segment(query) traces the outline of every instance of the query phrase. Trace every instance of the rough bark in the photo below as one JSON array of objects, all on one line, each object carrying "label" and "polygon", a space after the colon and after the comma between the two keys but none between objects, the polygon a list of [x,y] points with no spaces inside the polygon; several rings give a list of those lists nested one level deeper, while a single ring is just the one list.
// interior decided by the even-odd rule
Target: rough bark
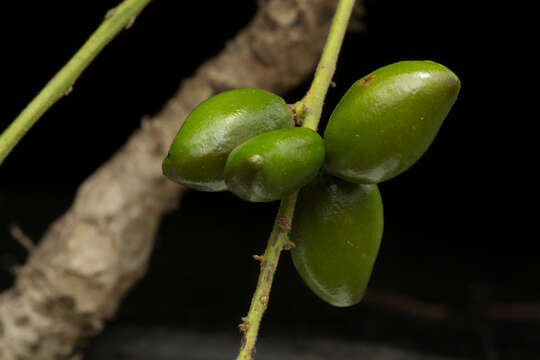
[{"label": "rough bark", "polygon": [[185,189],[165,179],[161,173],[160,164],[172,139],[188,112],[201,101],[215,93],[226,89],[240,87],[257,87],[280,93],[297,85],[311,73],[320,53],[337,0],[264,0],[252,22],[232,40],[218,56],[204,63],[192,77],[184,82],[177,93],[154,119],[145,120],[124,146],[81,185],[70,209],[52,224],[24,266],[20,267],[15,286],[0,295],[0,360],[13,360],[70,359],[77,356],[77,350],[87,338],[100,332],[109,318],[113,316],[125,295],[144,274],[153,245],[154,236],[163,214],[174,208]]}]

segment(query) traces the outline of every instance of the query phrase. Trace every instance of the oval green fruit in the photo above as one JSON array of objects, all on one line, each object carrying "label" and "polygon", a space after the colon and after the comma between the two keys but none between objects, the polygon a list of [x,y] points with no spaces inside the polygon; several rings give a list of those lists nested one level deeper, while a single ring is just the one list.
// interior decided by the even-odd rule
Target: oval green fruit
[{"label": "oval green fruit", "polygon": [[302,188],[298,197],[291,230],[290,239],[296,246],[292,250],[292,259],[297,270],[310,289],[321,298],[332,305],[342,307],[354,305],[360,301],[365,291],[378,253],[383,231],[383,209],[381,197],[376,184],[358,184],[347,182],[326,174],[322,174],[311,183]]},{"label": "oval green fruit", "polygon": [[281,97],[263,90],[246,88],[226,91],[211,97],[200,104],[189,114],[172,143],[168,154],[162,165],[163,173],[172,180],[181,184],[203,191],[221,191],[226,189],[223,170],[229,153],[237,146],[255,136],[268,131],[283,128],[289,128],[294,126],[294,117],[292,112]]},{"label": "oval green fruit", "polygon": [[259,135],[236,147],[230,154],[226,162],[225,171],[226,183],[229,190],[242,199],[255,202],[267,202],[281,199],[295,192],[314,178],[324,162],[325,150],[324,142],[318,133],[308,128],[290,128],[276,130]]},{"label": "oval green fruit", "polygon": [[454,73],[442,65],[431,61],[402,61],[380,68],[354,83],[340,101],[332,113],[324,134],[327,150],[325,166],[326,170],[337,177],[356,183],[378,183],[396,176],[409,168],[422,156],[434,139],[442,123],[457,98],[460,88],[460,81]]}]

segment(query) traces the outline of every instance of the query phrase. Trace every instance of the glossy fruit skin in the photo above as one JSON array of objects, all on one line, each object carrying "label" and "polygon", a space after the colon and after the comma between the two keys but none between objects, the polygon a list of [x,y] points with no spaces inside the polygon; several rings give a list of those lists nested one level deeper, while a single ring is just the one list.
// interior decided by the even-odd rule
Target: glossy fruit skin
[{"label": "glossy fruit skin", "polygon": [[360,301],[365,291],[378,253],[383,231],[383,211],[382,200],[376,184],[358,184],[350,183],[326,174],[321,174],[311,183],[302,188],[298,197],[290,235],[290,239],[296,246],[291,251],[293,262],[300,275],[311,290],[321,298],[332,305],[340,307],[352,306]]},{"label": "glossy fruit skin", "polygon": [[260,89],[243,88],[226,91],[213,96],[199,104],[188,116],[172,143],[169,153],[162,165],[163,173],[170,179],[181,184],[203,191],[221,191],[226,189],[223,170],[229,153],[237,146],[255,136],[265,132],[277,129],[294,127],[294,117],[292,112],[281,97]]},{"label": "glossy fruit skin", "polygon": [[431,61],[402,61],[380,68],[354,83],[340,101],[332,113],[324,133],[324,137],[327,147],[326,170],[337,177],[356,183],[378,183],[394,177],[405,171],[422,156],[434,139],[441,125],[457,98],[460,88],[460,81],[454,73],[442,65]]},{"label": "glossy fruit skin", "polygon": [[268,202],[281,199],[294,193],[314,178],[323,164],[325,155],[325,145],[323,140],[317,132],[306,128],[289,128],[276,130],[259,135],[236,147],[228,157],[225,168],[226,183],[229,190],[242,199],[254,202]]}]

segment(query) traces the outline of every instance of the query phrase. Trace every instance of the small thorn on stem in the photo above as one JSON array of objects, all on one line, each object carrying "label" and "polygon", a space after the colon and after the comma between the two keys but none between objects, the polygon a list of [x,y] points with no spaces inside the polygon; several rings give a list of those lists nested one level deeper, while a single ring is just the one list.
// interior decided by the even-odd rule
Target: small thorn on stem
[{"label": "small thorn on stem", "polygon": [[116,13],[117,9],[118,8],[113,8],[108,10],[105,16],[105,19],[107,19],[111,17]]},{"label": "small thorn on stem", "polygon": [[291,224],[288,218],[284,217],[280,217],[279,219],[278,217],[278,225],[282,231],[288,232],[291,228]]},{"label": "small thorn on stem", "polygon": [[64,96],[68,96],[73,90],[73,86],[70,86],[69,88],[65,90],[64,95]]},{"label": "small thorn on stem", "polygon": [[291,249],[296,247],[296,244],[293,242],[289,240],[287,240],[283,247],[283,250],[291,250]]},{"label": "small thorn on stem", "polygon": [[129,20],[125,27],[126,30],[131,28],[135,22],[137,16],[132,16]]},{"label": "small thorn on stem", "polygon": [[330,83],[330,87],[334,88],[338,85],[333,81],[331,81]]},{"label": "small thorn on stem", "polygon": [[259,255],[255,255],[251,256],[257,261],[262,262],[263,260],[263,256]]},{"label": "small thorn on stem", "polygon": [[246,333],[249,327],[249,324],[248,317],[243,317],[241,318],[242,322],[238,326],[240,330],[242,333]]}]

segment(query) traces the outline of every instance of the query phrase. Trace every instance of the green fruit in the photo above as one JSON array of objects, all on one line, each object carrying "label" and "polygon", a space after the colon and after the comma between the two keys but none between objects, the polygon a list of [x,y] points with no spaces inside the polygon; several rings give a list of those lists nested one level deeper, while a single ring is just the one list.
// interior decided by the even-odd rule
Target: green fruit
[{"label": "green fruit", "polygon": [[265,132],[281,128],[289,128],[294,126],[294,117],[292,112],[281,97],[263,90],[246,88],[226,91],[209,98],[197,106],[189,115],[173,141],[169,153],[162,166],[164,174],[173,181],[202,191],[220,191],[226,189],[223,172],[226,160],[230,152],[237,146],[255,136]]},{"label": "green fruit", "polygon": [[323,173],[300,191],[296,206],[291,230],[290,239],[296,246],[292,251],[292,259],[297,270],[310,289],[321,298],[332,305],[342,307],[354,305],[360,301],[365,291],[376,259],[383,231],[383,208],[380,194],[376,184],[358,184],[350,183]]},{"label": "green fruit", "polygon": [[256,202],[267,202],[281,199],[293,193],[312,180],[324,162],[325,150],[324,140],[314,131],[306,128],[287,128],[264,133],[253,138],[235,148],[228,157],[225,168],[226,183],[229,190],[244,200]]},{"label": "green fruit", "polygon": [[396,176],[405,171],[419,159],[431,144],[447,114],[456,100],[460,87],[460,81],[454,73],[442,65],[431,61],[402,61],[380,68],[354,83],[340,101],[332,113],[324,134],[327,150],[325,168],[333,175],[352,182],[361,183],[378,183]]}]

